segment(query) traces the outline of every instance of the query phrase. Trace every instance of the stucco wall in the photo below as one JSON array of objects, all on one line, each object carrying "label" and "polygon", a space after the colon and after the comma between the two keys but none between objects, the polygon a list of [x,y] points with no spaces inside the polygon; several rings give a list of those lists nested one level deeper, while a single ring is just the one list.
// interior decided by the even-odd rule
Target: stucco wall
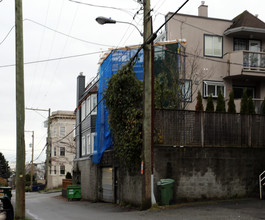
[{"label": "stucco wall", "polygon": [[[221,198],[227,198],[245,196],[258,196],[259,191],[258,180],[258,176],[265,168],[265,148],[211,148],[189,147],[185,148],[173,147],[155,147],[154,152],[155,156],[154,173],[156,184],[159,179],[166,178],[171,178],[175,180],[174,189],[174,201],[185,200]],[[155,193],[157,196],[157,188],[155,184]]]}]

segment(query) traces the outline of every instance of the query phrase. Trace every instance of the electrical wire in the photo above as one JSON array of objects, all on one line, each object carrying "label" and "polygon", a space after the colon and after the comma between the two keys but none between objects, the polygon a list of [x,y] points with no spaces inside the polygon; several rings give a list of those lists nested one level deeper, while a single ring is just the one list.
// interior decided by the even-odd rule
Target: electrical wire
[{"label": "electrical wire", "polygon": [[[40,63],[54,61],[68,59],[80,57],[92,55],[97,54],[99,54],[103,52],[107,52],[108,50],[104,51],[99,51],[87,53],[74,55],[62,57],[53,58],[41,60],[34,61],[24,62],[24,66],[25,65]],[[0,68],[2,68],[13,67],[17,65],[15,64],[7,64],[5,65],[1,65]]]},{"label": "electrical wire", "polygon": [[132,9],[128,9],[120,8],[110,6],[96,5],[88,3],[80,2],[81,1],[69,0],[68,1],[76,3],[85,5],[93,7],[105,8],[110,9],[118,10],[126,13],[130,15],[132,15],[132,13],[128,10],[136,10],[131,8]]},{"label": "electrical wire", "polygon": [[43,27],[47,29],[62,35],[73,39],[76,40],[80,41],[81,42],[90,44],[95,45],[107,47],[115,47],[112,45],[110,45],[98,43],[89,41],[75,37],[68,34],[66,34],[62,32],[56,30],[40,23],[31,19],[26,19],[28,18],[24,19],[24,21],[28,21]]},{"label": "electrical wire", "polygon": [[6,35],[0,43],[0,46],[3,42],[4,44],[4,42],[7,38],[13,29],[14,29],[15,25],[13,25]]}]

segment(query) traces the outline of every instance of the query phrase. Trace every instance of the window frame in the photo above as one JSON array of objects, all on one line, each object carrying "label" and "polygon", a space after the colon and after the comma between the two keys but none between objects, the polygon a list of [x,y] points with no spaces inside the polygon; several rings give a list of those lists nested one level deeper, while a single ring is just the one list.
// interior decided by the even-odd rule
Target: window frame
[{"label": "window frame", "polygon": [[[95,94],[91,95],[91,116],[92,115],[98,114],[97,113],[97,109],[96,105],[97,107],[97,96],[98,95]],[[94,110],[92,112],[92,110],[93,108]],[[96,108],[95,109],[94,108],[95,106]],[[94,102],[95,99],[95,104]]]},{"label": "window frame", "polygon": [[[64,165],[60,165],[60,175],[65,175],[66,171],[65,173],[65,166]],[[62,168],[63,168],[63,169],[62,170]],[[62,173],[62,171],[63,171],[63,172]]]},{"label": "window frame", "polygon": [[[60,147],[60,156],[65,156],[66,151],[65,148],[66,147]],[[62,149],[63,149],[63,150],[62,151]]]},{"label": "window frame", "polygon": [[57,151],[56,147],[54,147],[54,151],[53,154],[54,152],[54,157],[56,157]]},{"label": "window frame", "polygon": [[218,96],[218,86],[221,87],[223,87],[223,96],[226,97],[226,87],[223,81],[212,81],[204,80],[203,83],[203,98],[208,98],[210,96],[208,91],[208,87],[209,85],[211,86],[215,86],[215,94],[211,96],[214,98],[217,98]]},{"label": "window frame", "polygon": [[[204,56],[209,57],[219,58],[223,58],[223,36],[217,35],[204,34],[203,39],[203,50]],[[212,37],[214,40],[215,36],[217,38],[221,38],[221,55],[214,55],[214,50],[215,48],[213,47],[211,48],[213,53],[211,54],[206,54],[206,37]]]},{"label": "window frame", "polygon": [[86,135],[87,140],[86,141],[86,148],[87,152],[86,152],[88,155],[91,154],[91,138],[90,133]]},{"label": "window frame", "polygon": [[[185,80],[181,80],[180,83],[180,87],[182,102],[192,102],[192,80],[186,79]],[[188,90],[186,90],[186,83],[188,83]],[[185,89],[184,93],[183,94],[183,89]],[[188,97],[184,97],[187,95],[188,95]]]},{"label": "window frame", "polygon": [[64,137],[65,135],[66,130],[65,126],[60,126],[59,131],[60,129],[60,137]]},{"label": "window frame", "polygon": [[85,156],[86,153],[85,148],[86,147],[85,142],[85,137],[83,134],[81,142],[81,155],[84,156]]},{"label": "window frame", "polygon": [[85,119],[86,115],[86,101],[83,101],[81,104],[81,121],[83,121]]}]

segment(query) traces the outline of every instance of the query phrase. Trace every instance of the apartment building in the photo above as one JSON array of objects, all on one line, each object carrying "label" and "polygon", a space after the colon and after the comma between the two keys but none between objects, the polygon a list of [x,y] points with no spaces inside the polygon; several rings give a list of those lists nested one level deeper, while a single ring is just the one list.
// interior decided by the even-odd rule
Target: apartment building
[{"label": "apartment building", "polygon": [[70,111],[56,111],[51,114],[50,120],[50,132],[51,140],[50,153],[50,157],[48,175],[48,183],[47,188],[56,188],[62,185],[62,179],[65,179],[66,172],[70,172],[72,175],[73,162],[76,150],[76,146],[74,140],[75,117],[74,112]]},{"label": "apartment building", "polygon": [[[245,88],[249,97],[251,95],[255,103],[256,113],[260,112],[261,105],[265,95],[265,23],[258,18],[258,15],[253,15],[246,10],[231,20],[208,17],[208,7],[203,1],[198,10],[198,16],[183,14],[177,14],[167,23],[164,34],[167,41],[178,39],[186,42],[186,71],[181,77],[191,82],[189,88],[192,95],[186,109],[195,110],[197,91],[199,90],[203,96],[204,100],[204,106],[206,106],[206,101],[208,96],[212,95],[213,98],[217,98],[218,91],[221,90],[227,102],[230,90],[234,91],[236,107],[238,113],[240,110],[240,101]],[[173,14],[167,13],[166,19]]]}]

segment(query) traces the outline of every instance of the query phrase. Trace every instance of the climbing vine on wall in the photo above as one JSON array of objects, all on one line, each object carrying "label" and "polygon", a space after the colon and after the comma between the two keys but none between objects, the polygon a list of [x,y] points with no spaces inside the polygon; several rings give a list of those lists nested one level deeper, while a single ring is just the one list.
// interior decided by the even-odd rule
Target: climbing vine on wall
[{"label": "climbing vine on wall", "polygon": [[114,150],[115,157],[119,160],[120,164],[125,168],[131,173],[135,171],[140,165],[141,158],[142,142],[142,127],[143,113],[142,109],[143,101],[143,97],[142,82],[137,79],[134,72],[132,67],[126,66],[122,67],[118,72],[111,77],[108,83],[108,87],[105,94],[105,103],[109,112],[109,122],[112,135],[113,136]]}]

